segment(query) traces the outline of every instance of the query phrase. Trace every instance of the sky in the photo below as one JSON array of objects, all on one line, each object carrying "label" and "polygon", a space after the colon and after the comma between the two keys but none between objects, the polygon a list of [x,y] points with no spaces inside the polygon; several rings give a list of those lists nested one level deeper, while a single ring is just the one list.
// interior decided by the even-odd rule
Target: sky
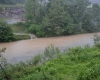
[{"label": "sky", "polygon": [[93,3],[99,3],[100,5],[100,0],[89,0]]}]

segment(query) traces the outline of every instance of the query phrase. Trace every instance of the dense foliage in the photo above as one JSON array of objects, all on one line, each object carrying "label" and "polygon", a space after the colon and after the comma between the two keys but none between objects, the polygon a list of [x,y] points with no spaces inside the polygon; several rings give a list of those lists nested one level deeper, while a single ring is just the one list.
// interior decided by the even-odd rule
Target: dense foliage
[{"label": "dense foliage", "polygon": [[3,21],[0,21],[0,42],[9,42],[14,40],[13,33],[11,29],[7,23]]},{"label": "dense foliage", "polygon": [[[100,46],[99,48],[86,46],[85,48],[79,47],[75,47],[77,48],[70,49],[62,54],[58,49],[51,46],[46,49],[43,55],[40,55],[40,54],[36,56],[31,60],[25,63],[22,62],[16,65],[11,65],[7,68],[4,68],[8,77],[12,79],[13,80],[100,80]],[[5,80],[6,76],[2,73],[0,75],[1,79]]]},{"label": "dense foliage", "polygon": [[[47,0],[49,1],[45,0],[27,0],[25,8],[26,12],[25,17],[27,24],[29,24],[28,28],[27,26],[28,31],[35,34],[40,37],[53,36],[65,35],[74,34],[82,33],[87,32],[93,32],[100,31],[100,5],[96,4],[91,4],[89,0]],[[38,27],[39,30],[38,31],[36,27]],[[33,30],[30,30],[31,29]]]}]

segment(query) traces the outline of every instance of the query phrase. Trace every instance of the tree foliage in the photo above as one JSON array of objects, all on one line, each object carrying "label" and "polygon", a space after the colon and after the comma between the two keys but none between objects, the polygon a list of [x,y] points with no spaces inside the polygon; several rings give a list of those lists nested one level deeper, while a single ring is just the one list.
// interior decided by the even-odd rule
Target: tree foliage
[{"label": "tree foliage", "polygon": [[[41,29],[41,33],[44,33],[44,36],[56,36],[65,35],[81,33],[88,32],[93,32],[100,31],[100,5],[96,4],[91,4],[89,0],[47,0],[49,1],[43,0],[28,0],[26,4],[26,20],[27,22],[31,22],[31,24],[35,24],[39,25],[42,30]],[[34,31],[33,32],[34,34]]]},{"label": "tree foliage", "polygon": [[[72,24],[72,20],[70,16],[67,11],[64,10],[63,1],[61,0],[52,0],[51,3],[51,5],[49,6],[51,6],[48,11],[48,12],[44,18],[42,23],[43,25],[44,30],[45,28],[46,34],[48,31],[49,35],[49,36],[53,36],[54,34],[54,36],[66,34],[70,33],[70,30],[68,30],[69,25],[71,27],[70,25]],[[66,27],[66,31],[65,29]]]},{"label": "tree foliage", "polygon": [[2,42],[13,41],[14,40],[13,33],[10,27],[8,27],[10,26],[5,23],[7,22],[1,21],[0,22],[0,42]]},{"label": "tree foliage", "polygon": [[25,9],[26,11],[26,16],[25,14],[26,20],[28,23],[36,23],[37,21],[37,17],[39,14],[39,4],[38,0],[27,0]]}]

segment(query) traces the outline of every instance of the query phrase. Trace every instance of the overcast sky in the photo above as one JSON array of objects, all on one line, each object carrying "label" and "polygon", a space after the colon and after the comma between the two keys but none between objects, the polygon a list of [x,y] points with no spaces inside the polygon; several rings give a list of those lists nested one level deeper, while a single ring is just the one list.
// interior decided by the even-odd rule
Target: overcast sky
[{"label": "overcast sky", "polygon": [[99,3],[100,5],[100,0],[89,0],[93,3]]}]

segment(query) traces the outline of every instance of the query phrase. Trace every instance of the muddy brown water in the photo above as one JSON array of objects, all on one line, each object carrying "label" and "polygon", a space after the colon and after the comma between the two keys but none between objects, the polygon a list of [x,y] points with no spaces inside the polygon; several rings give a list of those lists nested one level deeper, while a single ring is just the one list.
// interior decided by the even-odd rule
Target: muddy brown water
[{"label": "muddy brown water", "polygon": [[87,34],[81,34],[68,36],[54,37],[44,38],[40,38],[28,40],[23,40],[14,42],[6,43],[0,43],[0,49],[2,48],[6,48],[6,50],[4,54],[3,52],[3,56],[7,59],[8,63],[13,63],[11,64],[17,63],[21,61],[25,61],[30,59],[34,56],[39,53],[43,53],[43,52],[47,46],[51,45],[52,44],[56,47],[57,47],[62,51],[68,48],[79,46],[84,46],[88,44],[91,46],[93,46],[94,43],[93,38],[93,37],[95,33],[91,33]]}]

